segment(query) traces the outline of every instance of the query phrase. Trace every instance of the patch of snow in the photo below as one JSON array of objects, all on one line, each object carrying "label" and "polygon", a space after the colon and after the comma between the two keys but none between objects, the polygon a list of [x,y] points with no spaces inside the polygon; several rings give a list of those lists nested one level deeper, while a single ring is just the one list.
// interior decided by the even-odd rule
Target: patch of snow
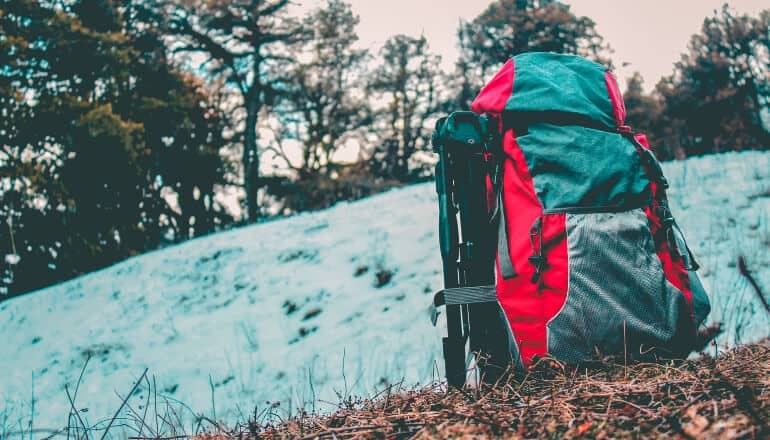
[{"label": "patch of snow", "polygon": [[[337,402],[339,395],[370,395],[391,382],[426,383],[442,375],[441,328],[431,327],[428,308],[433,292],[442,287],[442,269],[438,246],[436,197],[431,183],[388,192],[359,202],[341,204],[329,210],[225,232],[133,258],[110,268],[0,304],[0,334],[4,338],[0,365],[0,420],[29,422],[33,387],[36,428],[59,428],[65,425],[70,408],[64,386],[73,390],[86,359],[90,358],[75,402],[89,424],[109,418],[144,369],[148,367],[160,400],[166,396],[208,416],[231,422],[278,401],[284,413],[313,408],[317,401]],[[719,342],[724,345],[753,340],[770,334],[770,321],[734,264],[742,254],[762,286],[770,287],[770,153],[748,152],[705,157],[665,164],[673,210],[701,264],[701,277],[712,298],[711,321],[724,321],[730,329]],[[139,412],[156,394],[143,385],[129,403]]]}]

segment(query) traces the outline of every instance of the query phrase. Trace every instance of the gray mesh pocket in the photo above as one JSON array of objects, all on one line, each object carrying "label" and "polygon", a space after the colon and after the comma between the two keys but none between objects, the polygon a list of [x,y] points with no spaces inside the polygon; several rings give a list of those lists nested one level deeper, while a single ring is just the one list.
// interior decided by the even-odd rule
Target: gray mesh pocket
[{"label": "gray mesh pocket", "polygon": [[684,295],[667,281],[660,261],[656,253],[646,214],[639,208],[626,212],[613,213],[569,214],[567,218],[567,240],[569,264],[569,279],[567,300],[560,313],[548,323],[548,352],[558,358],[569,362],[590,361],[600,355],[616,355],[626,353],[633,358],[653,347],[675,354],[685,352],[691,333],[686,321],[688,311]]}]

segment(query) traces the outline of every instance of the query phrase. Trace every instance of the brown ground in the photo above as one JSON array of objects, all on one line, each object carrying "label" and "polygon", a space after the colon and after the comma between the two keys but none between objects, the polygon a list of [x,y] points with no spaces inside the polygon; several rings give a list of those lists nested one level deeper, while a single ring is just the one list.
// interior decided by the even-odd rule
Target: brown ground
[{"label": "brown ground", "polygon": [[353,402],[333,414],[321,417],[299,417],[278,425],[250,424],[230,433],[221,433],[208,438],[381,438],[385,439],[466,438],[770,438],[770,340],[759,344],[738,348],[715,359],[711,357],[678,363],[623,365],[609,364],[595,370],[571,369],[545,359],[526,377],[511,380],[485,391],[475,390],[445,392],[438,386],[411,391],[387,391],[372,399]]}]

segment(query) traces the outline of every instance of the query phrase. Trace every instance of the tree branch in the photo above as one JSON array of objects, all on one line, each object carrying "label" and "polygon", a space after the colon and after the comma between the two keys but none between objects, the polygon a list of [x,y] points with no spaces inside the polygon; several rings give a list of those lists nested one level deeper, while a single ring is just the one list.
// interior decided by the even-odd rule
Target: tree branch
[{"label": "tree branch", "polygon": [[[239,89],[245,97],[247,90],[246,82],[235,65],[235,59],[246,55],[242,53],[234,53],[217,42],[208,35],[202,32],[195,30],[187,20],[179,19],[174,23],[180,28],[173,33],[178,35],[187,36],[191,38],[200,45],[196,51],[204,51],[210,54],[214,58],[219,60],[232,71]],[[197,46],[190,45],[186,47],[191,50]]]},{"label": "tree branch", "polygon": [[279,0],[277,2],[262,9],[258,10],[257,15],[260,16],[267,16],[272,15],[283,8],[289,4],[290,0]]}]

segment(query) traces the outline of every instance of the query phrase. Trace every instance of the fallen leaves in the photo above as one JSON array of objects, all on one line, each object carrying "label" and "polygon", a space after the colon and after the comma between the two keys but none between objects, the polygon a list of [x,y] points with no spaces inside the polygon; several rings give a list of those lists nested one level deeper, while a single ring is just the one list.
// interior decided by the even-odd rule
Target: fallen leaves
[{"label": "fallen leaves", "polygon": [[253,422],[218,438],[296,438],[319,439],[368,438],[398,439],[459,438],[708,438],[764,438],[770,434],[770,340],[759,344],[741,347],[716,358],[706,357],[693,361],[637,364],[633,365],[606,364],[593,369],[553,368],[554,363],[544,362],[525,376],[482,389],[446,390],[443,384],[437,383],[426,388],[408,390],[394,385],[373,399],[349,400],[334,414],[298,417],[274,424]]}]

